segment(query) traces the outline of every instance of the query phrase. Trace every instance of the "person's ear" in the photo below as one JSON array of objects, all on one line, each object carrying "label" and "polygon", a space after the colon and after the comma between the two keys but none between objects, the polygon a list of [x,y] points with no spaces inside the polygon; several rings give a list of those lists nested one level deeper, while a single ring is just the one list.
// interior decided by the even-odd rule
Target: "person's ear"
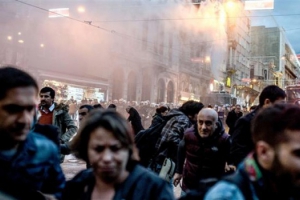
[{"label": "person's ear", "polygon": [[271,103],[270,99],[266,98],[264,101],[264,107],[270,105]]},{"label": "person's ear", "polygon": [[275,156],[275,152],[274,148],[269,145],[269,144],[264,141],[258,141],[256,144],[256,152],[258,161],[261,166],[266,170],[271,169]]}]

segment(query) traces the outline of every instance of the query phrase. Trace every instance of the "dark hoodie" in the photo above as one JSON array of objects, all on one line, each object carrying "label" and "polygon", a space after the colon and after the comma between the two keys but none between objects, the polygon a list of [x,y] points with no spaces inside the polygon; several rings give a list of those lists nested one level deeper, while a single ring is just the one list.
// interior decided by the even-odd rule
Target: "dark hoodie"
[{"label": "dark hoodie", "polygon": [[131,122],[132,128],[134,132],[135,136],[139,131],[144,130],[143,126],[142,125],[141,118],[138,112],[135,108],[131,107],[129,110],[129,116],[127,120],[130,122]]},{"label": "dark hoodie", "polygon": [[[201,138],[198,132],[197,124],[193,127],[190,128],[185,132],[184,137],[179,146],[178,153],[178,157],[177,168],[176,172],[183,175],[183,183],[182,188],[185,192],[188,189],[196,189],[200,180],[208,178],[220,178],[224,174],[225,170],[225,164],[227,160],[229,155],[230,145],[229,135],[225,131],[222,125],[218,122],[218,128],[214,131],[213,135],[207,138]],[[186,160],[185,165],[183,170],[183,165],[185,158]]]}]

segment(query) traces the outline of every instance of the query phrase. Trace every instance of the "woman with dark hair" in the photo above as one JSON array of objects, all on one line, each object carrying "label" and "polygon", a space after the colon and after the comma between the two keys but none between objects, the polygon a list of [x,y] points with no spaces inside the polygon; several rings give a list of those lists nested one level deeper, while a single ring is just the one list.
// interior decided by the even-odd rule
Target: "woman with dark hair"
[{"label": "woman with dark hair", "polygon": [[144,128],[141,121],[141,118],[137,110],[134,108],[130,106],[129,105],[126,109],[126,110],[129,115],[128,119],[127,119],[131,124],[134,134],[135,136],[139,131],[144,130]]},{"label": "woman with dark hair", "polygon": [[149,128],[152,127],[157,126],[155,125],[160,124],[164,121],[163,116],[166,116],[170,109],[168,106],[164,105],[161,106],[157,108],[156,107],[156,112],[154,116],[153,117],[151,124]]},{"label": "woman with dark hair", "polygon": [[86,118],[81,127],[78,133],[71,142],[71,148],[77,157],[90,163],[92,167],[79,173],[71,180],[67,182],[63,195],[63,199],[81,200],[108,199],[126,199],[137,200],[141,199],[145,200],[160,199],[174,199],[173,192],[166,182],[137,164],[138,157],[131,130],[127,122],[121,115],[116,112],[108,110],[103,111],[93,110]]}]

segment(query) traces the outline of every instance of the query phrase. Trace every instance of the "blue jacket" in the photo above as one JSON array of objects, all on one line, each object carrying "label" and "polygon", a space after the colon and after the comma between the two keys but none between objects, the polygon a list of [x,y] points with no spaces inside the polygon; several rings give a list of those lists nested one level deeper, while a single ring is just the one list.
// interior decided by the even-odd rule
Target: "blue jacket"
[{"label": "blue jacket", "polygon": [[292,188],[288,181],[285,181],[281,179],[276,179],[273,172],[268,171],[263,169],[259,164],[254,154],[250,153],[239,166],[237,170],[234,175],[237,177],[234,182],[226,180],[226,177],[211,188],[206,195],[204,199],[207,200],[225,200],[229,199],[240,200],[267,200],[272,199],[289,200],[293,200],[300,199],[300,193],[298,188]]},{"label": "blue jacket", "polygon": [[0,190],[14,196],[18,199],[36,199],[39,195],[38,191],[47,194],[51,194],[56,196],[60,200],[62,191],[65,185],[65,178],[60,166],[59,155],[57,147],[54,143],[47,139],[43,136],[32,132],[28,134],[27,139],[19,145],[16,153],[12,158],[8,158],[0,153]]}]

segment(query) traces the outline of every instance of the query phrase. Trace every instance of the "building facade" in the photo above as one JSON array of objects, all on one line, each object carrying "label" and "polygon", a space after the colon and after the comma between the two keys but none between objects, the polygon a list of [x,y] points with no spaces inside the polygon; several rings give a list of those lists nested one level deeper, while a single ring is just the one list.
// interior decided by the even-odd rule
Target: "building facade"
[{"label": "building facade", "polygon": [[[113,1],[52,1],[30,0],[31,4],[46,10],[54,9],[53,13],[40,10],[35,7],[20,4],[12,5],[6,2],[0,2],[0,19],[2,26],[0,32],[5,38],[1,41],[0,64],[14,64],[22,67],[34,75],[42,85],[46,83],[56,85],[61,90],[67,87],[70,93],[74,94],[79,98],[88,98],[106,101],[115,100],[138,101],[146,101],[156,103],[164,102],[178,104],[190,99],[202,101],[206,104],[212,103],[205,97],[212,93],[221,93],[226,96],[227,101],[212,102],[219,104],[232,103],[231,99],[236,98],[243,104],[247,96],[243,93],[244,80],[250,77],[249,55],[250,39],[250,21],[242,9],[242,13],[234,13],[243,16],[238,18],[233,16],[231,11],[220,1],[206,1],[197,6],[181,1],[129,1],[117,3]],[[63,13],[53,18],[61,8],[66,8]],[[65,14],[71,18],[61,17]]]},{"label": "building facade", "polygon": [[283,29],[279,27],[274,27],[268,28],[264,26],[257,26],[251,27],[252,49],[251,59],[252,69],[252,78],[256,80],[256,85],[264,86],[273,84],[277,85],[282,88],[295,83],[299,77],[299,62],[295,53],[292,47],[286,37],[285,33]]}]

